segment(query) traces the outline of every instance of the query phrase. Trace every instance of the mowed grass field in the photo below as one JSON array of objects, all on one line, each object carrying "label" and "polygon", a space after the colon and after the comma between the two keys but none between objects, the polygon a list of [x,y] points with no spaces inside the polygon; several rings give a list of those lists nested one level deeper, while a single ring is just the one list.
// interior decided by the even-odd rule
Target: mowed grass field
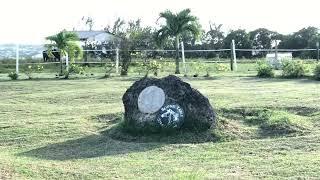
[{"label": "mowed grass field", "polygon": [[[107,133],[121,122],[123,110],[122,95],[126,90],[138,77],[115,77],[108,79],[89,78],[64,80],[54,79],[11,81],[4,80],[0,82],[0,179],[182,179],[255,179],[259,178],[276,179],[298,178],[315,179],[320,179],[320,82],[306,79],[261,79],[254,77],[243,77],[236,74],[229,73],[225,76],[219,76],[207,79],[203,78],[183,78],[189,83],[209,98],[210,102],[218,112],[220,133],[223,138],[214,140],[205,136],[210,134],[193,134],[183,133],[166,137],[150,139],[141,137],[115,137]],[[287,114],[285,116],[303,122],[305,128],[289,133],[272,134],[273,131],[264,130],[256,123],[250,123],[245,113],[255,109],[274,110]]]}]

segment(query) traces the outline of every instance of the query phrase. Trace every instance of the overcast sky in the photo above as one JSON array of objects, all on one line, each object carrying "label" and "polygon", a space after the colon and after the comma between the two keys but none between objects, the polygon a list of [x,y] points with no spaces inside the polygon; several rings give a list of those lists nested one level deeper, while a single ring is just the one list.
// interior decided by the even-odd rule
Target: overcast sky
[{"label": "overcast sky", "polygon": [[132,19],[141,18],[144,25],[156,26],[156,21],[160,12],[169,9],[174,11],[178,11],[186,8],[190,8],[193,14],[198,17],[203,27],[207,28],[210,21],[224,25],[224,31],[241,28],[249,30],[253,30],[256,28],[263,27],[286,34],[294,32],[304,27],[311,26],[320,27],[320,0],[220,0],[92,0],[88,1],[82,0],[1,0],[0,19],[1,26],[0,31],[0,44],[7,43],[27,43],[38,44],[43,43],[45,37],[58,32],[63,29],[72,30],[73,26],[79,29],[80,21],[83,16],[91,16],[94,20],[94,30],[100,30],[108,24],[112,24],[117,17],[121,17],[127,19]]}]

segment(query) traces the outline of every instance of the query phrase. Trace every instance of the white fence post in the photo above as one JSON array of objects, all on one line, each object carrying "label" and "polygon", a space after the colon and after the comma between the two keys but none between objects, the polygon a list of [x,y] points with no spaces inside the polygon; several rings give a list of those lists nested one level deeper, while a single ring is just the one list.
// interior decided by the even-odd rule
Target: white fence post
[{"label": "white fence post", "polygon": [[235,46],[235,42],[236,41],[232,40],[231,47],[231,55],[232,53],[231,62],[231,70],[233,71],[237,71],[237,64],[236,55]]},{"label": "white fence post", "polygon": [[278,64],[278,43],[276,39],[275,44],[275,60]]},{"label": "white fence post", "polygon": [[69,69],[69,60],[68,53],[66,53],[66,70],[68,73]]},{"label": "white fence post", "polygon": [[16,73],[19,74],[19,44],[17,44],[16,47]]},{"label": "white fence post", "polygon": [[116,73],[119,73],[119,48],[116,48]]},{"label": "white fence post", "polygon": [[181,43],[181,47],[182,59],[184,71],[185,76],[187,74],[186,67],[185,57],[184,50],[184,44],[182,40]]}]

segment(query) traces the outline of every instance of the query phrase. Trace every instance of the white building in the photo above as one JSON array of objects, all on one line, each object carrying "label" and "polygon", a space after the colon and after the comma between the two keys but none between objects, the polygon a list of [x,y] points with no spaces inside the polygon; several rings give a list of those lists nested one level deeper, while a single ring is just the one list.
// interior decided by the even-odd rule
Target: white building
[{"label": "white building", "polygon": [[266,59],[269,64],[273,66],[273,68],[278,69],[280,69],[282,65],[282,62],[286,60],[292,60],[292,53],[290,52],[278,52],[277,54],[275,53],[269,53],[266,55]]}]

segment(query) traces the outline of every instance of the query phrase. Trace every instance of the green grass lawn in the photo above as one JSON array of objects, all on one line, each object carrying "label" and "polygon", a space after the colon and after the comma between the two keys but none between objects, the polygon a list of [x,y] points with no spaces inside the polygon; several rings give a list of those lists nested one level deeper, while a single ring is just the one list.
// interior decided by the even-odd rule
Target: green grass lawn
[{"label": "green grass lawn", "polygon": [[[101,79],[94,77],[83,79],[60,80],[52,78],[48,79],[8,81],[3,73],[0,86],[0,179],[142,179],[146,178],[165,179],[201,179],[205,178],[246,179],[266,178],[275,179],[297,178],[320,179],[320,82],[306,79],[259,79],[252,76],[257,72],[238,74],[228,72],[221,76],[215,76],[209,79],[201,78],[190,78],[184,79],[207,96],[218,112],[220,140],[212,140],[209,136],[213,134],[191,134],[183,133],[160,138],[126,137],[111,136],[111,131],[121,120],[123,111],[122,96],[125,91],[138,77],[115,77],[108,79]],[[300,128],[289,133],[281,130],[279,125],[266,127],[267,122],[277,122],[284,119]],[[260,124],[260,111],[266,112],[275,111],[275,115],[271,116],[264,124]],[[287,130],[286,126],[282,127]]]}]

